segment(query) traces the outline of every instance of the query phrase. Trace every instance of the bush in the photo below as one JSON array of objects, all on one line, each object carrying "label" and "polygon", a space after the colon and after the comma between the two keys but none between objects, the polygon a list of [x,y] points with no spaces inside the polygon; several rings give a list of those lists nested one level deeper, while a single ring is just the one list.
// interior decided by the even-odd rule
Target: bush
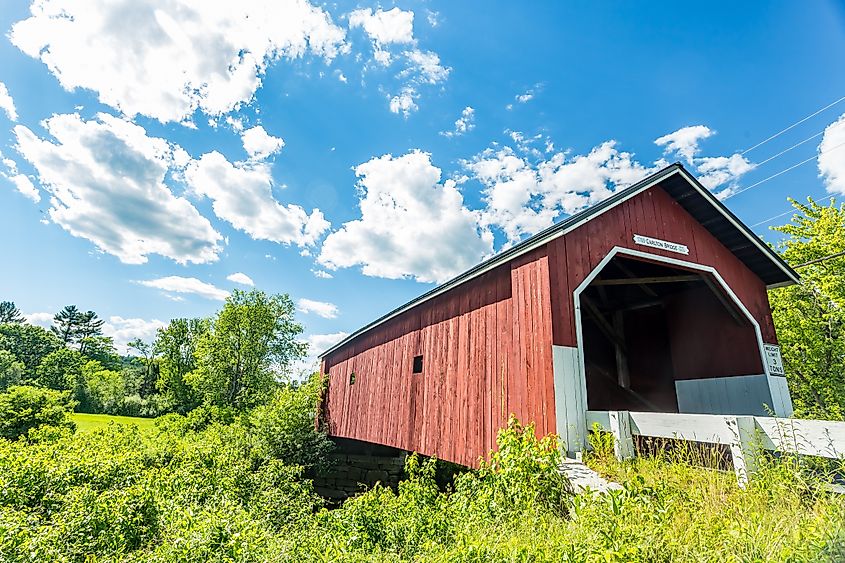
[{"label": "bush", "polygon": [[289,464],[311,467],[321,464],[334,446],[324,433],[318,431],[316,427],[317,404],[321,392],[322,380],[316,375],[305,384],[295,389],[291,387],[283,387],[264,405],[254,409],[250,418],[252,424],[268,455],[282,460]]},{"label": "bush", "polygon": [[30,430],[44,425],[74,429],[76,427],[69,417],[74,405],[69,393],[27,386],[12,386],[6,391],[0,394],[0,437],[14,440],[25,434]]}]

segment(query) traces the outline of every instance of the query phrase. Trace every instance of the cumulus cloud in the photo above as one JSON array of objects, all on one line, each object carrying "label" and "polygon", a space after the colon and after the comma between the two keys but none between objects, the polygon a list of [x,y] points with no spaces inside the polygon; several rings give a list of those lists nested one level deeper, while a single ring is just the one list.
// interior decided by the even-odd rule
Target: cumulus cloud
[{"label": "cumulus cloud", "polygon": [[831,124],[825,129],[823,137],[819,147],[818,166],[819,172],[828,191],[832,193],[845,194],[845,155],[845,121],[845,113],[838,120]]},{"label": "cumulus cloud", "polygon": [[25,314],[24,316],[29,324],[40,326],[44,328],[48,328],[52,326],[54,315],[53,313],[43,312],[36,312]]},{"label": "cumulus cloud", "polygon": [[24,125],[14,127],[18,150],[36,169],[40,183],[50,195],[49,219],[73,235],[91,241],[102,251],[113,255],[125,263],[136,264],[147,263],[149,253],[173,259],[179,264],[212,262],[218,259],[220,235],[189,201],[173,194],[165,184],[165,176],[169,168],[187,160],[187,154],[181,149],[160,138],[149,137],[143,128],[127,121],[104,114],[86,122],[77,114],[61,114],[47,119],[42,124],[56,142],[41,139]]},{"label": "cumulus cloud", "polygon": [[3,82],[0,82],[0,107],[11,121],[17,121],[18,116],[14,102],[6,86]]},{"label": "cumulus cloud", "polygon": [[380,8],[374,11],[370,8],[355,10],[349,14],[349,28],[361,27],[374,43],[377,49],[389,44],[414,43],[413,28],[414,12],[402,10],[395,6],[392,10],[385,11]]},{"label": "cumulus cloud", "polygon": [[6,169],[6,172],[0,171],[0,176],[9,180],[14,186],[18,192],[34,202],[40,202],[41,196],[36,187],[28,177],[18,172],[17,164],[12,159],[4,158],[0,153],[0,157]]},{"label": "cumulus cloud", "polygon": [[149,342],[153,341],[159,328],[164,328],[168,323],[157,319],[148,320],[140,318],[125,318],[118,316],[111,316],[106,323],[102,327],[104,335],[112,338],[119,353],[124,354],[131,353],[127,344],[136,339],[140,339],[145,342]]},{"label": "cumulus cloud", "polygon": [[695,159],[695,167],[699,181],[706,187],[712,191],[726,184],[730,184],[715,195],[721,199],[725,199],[734,193],[737,187],[737,181],[741,176],[755,168],[754,164],[749,161],[743,156],[737,153],[727,157],[704,157]]},{"label": "cumulus cloud", "polygon": [[305,0],[241,0],[237,2],[205,2],[194,0],[44,0],[32,3],[31,16],[13,25],[10,35],[11,42],[30,56],[41,60],[67,90],[83,88],[95,91],[101,102],[118,109],[128,116],[142,114],[163,121],[187,121],[196,109],[211,115],[226,113],[251,100],[270,64],[280,59],[292,59],[311,55],[329,60],[347,49],[344,30],[335,25],[327,12]]},{"label": "cumulus cloud", "polygon": [[693,163],[693,159],[699,151],[699,143],[703,140],[710,137],[716,133],[708,127],[703,125],[696,125],[684,127],[666,135],[660,137],[654,141],[655,144],[664,148],[664,154],[675,154],[681,157],[691,164]]},{"label": "cumulus cloud", "polygon": [[217,216],[250,235],[252,238],[302,246],[313,245],[329,226],[321,211],[316,208],[309,214],[298,205],[282,205],[272,195],[273,182],[269,165],[261,162],[229,162],[220,152],[212,151],[189,163],[183,176],[194,193],[211,199],[214,212]]},{"label": "cumulus cloud", "polygon": [[370,8],[355,10],[349,14],[349,28],[361,27],[372,42],[373,58],[378,65],[387,67],[397,60],[403,61],[405,67],[396,75],[403,83],[398,93],[388,94],[390,111],[397,114],[402,113],[405,117],[418,109],[419,87],[425,85],[436,85],[447,79],[451,69],[443,65],[437,53],[420,49],[413,33],[414,12],[401,10],[395,7],[385,12],[380,8],[374,11]]},{"label": "cumulus cloud", "polygon": [[558,152],[546,157],[542,151],[533,147],[533,143],[544,142],[541,137],[526,138],[520,133],[514,132],[510,135],[516,143],[516,148],[508,146],[488,149],[463,164],[484,187],[483,194],[486,206],[481,213],[481,225],[500,228],[510,244],[551,225],[557,217],[575,213],[606,198],[617,189],[634,183],[653,171],[635,161],[632,154],[618,149],[616,141],[607,141],[595,147],[586,155],[571,155],[567,152]]},{"label": "cumulus cloud", "polygon": [[447,137],[453,137],[462,135],[474,129],[475,127],[475,112],[474,108],[467,106],[462,112],[460,117],[455,122],[453,130],[440,132],[440,134]]},{"label": "cumulus cloud", "polygon": [[324,279],[332,279],[333,275],[326,271],[321,269],[312,269],[311,271],[313,275],[317,278]]},{"label": "cumulus cloud", "polygon": [[254,286],[255,284],[253,280],[247,275],[241,272],[237,272],[227,276],[226,279],[232,282],[243,285],[250,286]]},{"label": "cumulus cloud", "polygon": [[223,301],[229,296],[228,292],[209,283],[205,282],[193,277],[170,276],[148,280],[140,280],[136,282],[141,285],[161,290],[169,295],[176,294],[192,294],[200,296],[207,299]]},{"label": "cumulus cloud", "polygon": [[297,309],[304,314],[308,314],[313,313],[323,318],[330,319],[336,318],[339,312],[337,306],[331,303],[302,298],[297,301]]},{"label": "cumulus cloud", "polygon": [[392,113],[402,113],[407,118],[412,112],[417,110],[418,106],[415,101],[418,96],[416,90],[412,88],[404,88],[398,95],[394,96],[390,99],[389,108]]},{"label": "cumulus cloud", "polygon": [[360,266],[365,275],[395,279],[409,276],[421,282],[442,282],[473,265],[492,252],[493,238],[489,230],[478,228],[477,214],[464,207],[463,198],[453,179],[440,183],[441,170],[433,165],[428,154],[416,150],[399,157],[385,155],[361,164],[355,169],[360,193],[361,218],[345,223],[339,230],[327,235],[317,261],[330,269]]},{"label": "cumulus cloud", "polygon": [[259,125],[243,131],[241,134],[242,142],[245,150],[251,159],[264,159],[273,154],[281,150],[285,143],[283,139],[269,135],[263,127]]}]

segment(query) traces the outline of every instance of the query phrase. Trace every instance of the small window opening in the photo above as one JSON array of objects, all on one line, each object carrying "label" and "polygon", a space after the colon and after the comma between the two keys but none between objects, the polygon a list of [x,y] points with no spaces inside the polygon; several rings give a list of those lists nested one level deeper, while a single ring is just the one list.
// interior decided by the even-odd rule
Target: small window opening
[{"label": "small window opening", "polygon": [[415,374],[422,373],[423,369],[423,356],[419,355],[414,357],[413,362],[413,373]]},{"label": "small window opening", "polygon": [[355,382],[356,376],[355,372],[351,372],[349,378],[349,385],[353,385]]}]

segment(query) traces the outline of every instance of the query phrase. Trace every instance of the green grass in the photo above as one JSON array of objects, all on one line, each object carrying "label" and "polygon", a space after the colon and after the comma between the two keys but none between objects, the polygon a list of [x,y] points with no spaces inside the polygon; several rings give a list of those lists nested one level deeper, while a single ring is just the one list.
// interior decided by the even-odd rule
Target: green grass
[{"label": "green grass", "polygon": [[141,431],[151,430],[154,426],[154,419],[150,418],[131,417],[123,416],[116,416],[101,414],[73,413],[72,420],[76,423],[78,431],[85,432],[89,432],[108,425],[112,422],[119,424],[131,424],[136,425]]}]

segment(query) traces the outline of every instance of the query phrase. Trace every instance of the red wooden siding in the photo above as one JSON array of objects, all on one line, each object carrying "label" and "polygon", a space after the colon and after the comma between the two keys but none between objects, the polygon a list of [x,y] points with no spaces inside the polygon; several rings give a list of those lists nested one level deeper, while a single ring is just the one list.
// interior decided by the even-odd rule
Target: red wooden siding
[{"label": "red wooden siding", "polygon": [[[380,443],[472,466],[495,446],[496,433],[512,412],[525,422],[536,422],[538,436],[555,431],[551,344],[551,306],[547,257],[543,248],[497,268],[472,281],[416,307],[366,333],[324,359],[323,373],[329,373],[329,389],[324,408],[331,435]],[[412,374],[412,362],[415,355],[423,355],[423,374]],[[349,375],[355,371],[355,385],[349,385]]]},{"label": "red wooden siding", "polygon": [[[576,339],[572,292],[615,246],[619,246],[708,266],[715,268],[759,324],[764,342],[777,343],[765,283],[760,279],[660,187],[656,186],[616,206],[564,236],[549,242],[548,247],[552,291],[553,339],[555,345],[576,346]],[[635,244],[632,239],[634,234],[646,236],[683,244],[689,248],[689,256]]]}]

